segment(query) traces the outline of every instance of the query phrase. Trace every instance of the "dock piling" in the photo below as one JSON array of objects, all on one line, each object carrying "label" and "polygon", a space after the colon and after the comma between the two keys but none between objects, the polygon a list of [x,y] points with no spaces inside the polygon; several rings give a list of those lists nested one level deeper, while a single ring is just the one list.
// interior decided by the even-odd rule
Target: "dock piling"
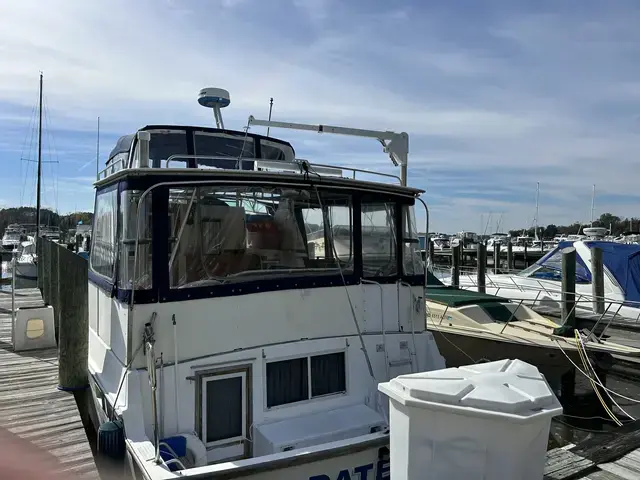
[{"label": "dock piling", "polygon": [[486,293],[486,276],[485,278],[486,270],[486,245],[482,243],[478,243],[477,248],[477,289],[479,293]]},{"label": "dock piling", "polygon": [[[88,384],[88,369],[87,365],[88,353],[88,282],[86,261],[68,249],[57,245],[52,245],[52,249],[55,250],[60,265],[64,265],[64,273],[59,268],[59,292],[58,303],[54,306],[56,310],[55,314],[59,324],[58,343],[59,382],[58,388],[62,390],[73,391],[86,388]],[[63,276],[74,280],[72,281],[64,281]]]},{"label": "dock piling", "polygon": [[428,239],[428,248],[430,264],[433,265],[435,261],[434,248],[434,244],[433,239],[429,238]]},{"label": "dock piling", "polygon": [[591,250],[591,261],[592,283],[593,312],[599,314],[603,314],[605,310],[604,299],[604,281],[603,258],[603,253],[601,248],[597,247],[593,247]]},{"label": "dock piling", "polygon": [[452,248],[452,256],[451,279],[451,285],[455,287],[459,287],[460,283],[460,247],[461,246],[457,245]]},{"label": "dock piling", "polygon": [[493,258],[494,268],[494,274],[499,274],[500,272],[500,244],[496,243],[494,246]]},{"label": "dock piling", "polygon": [[563,322],[563,327],[575,328],[575,300],[576,278],[576,251],[574,247],[567,247],[562,250],[562,299],[561,314]]},{"label": "dock piling", "polygon": [[515,269],[515,267],[513,259],[513,251],[512,247],[513,247],[512,243],[510,241],[508,242],[507,243],[507,271],[509,271]]}]

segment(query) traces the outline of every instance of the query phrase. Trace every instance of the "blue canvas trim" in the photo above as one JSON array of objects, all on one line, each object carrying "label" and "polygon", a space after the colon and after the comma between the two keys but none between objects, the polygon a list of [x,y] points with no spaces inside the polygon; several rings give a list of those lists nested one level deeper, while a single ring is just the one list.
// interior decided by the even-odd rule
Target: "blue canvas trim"
[{"label": "blue canvas trim", "polygon": [[91,269],[88,269],[88,279],[89,283],[95,285],[103,291],[111,296],[113,296],[115,285],[113,281],[105,278],[104,276],[100,275]]},{"label": "blue canvas trim", "polygon": [[[119,184],[117,182],[115,183],[106,185],[106,186],[98,188],[96,191],[96,197],[101,194],[109,192],[119,188]],[[95,210],[95,204],[94,206],[94,212]]]},{"label": "blue canvas trim", "polygon": [[[134,304],[143,304],[158,303],[158,297],[155,291],[151,290],[136,290],[134,298]],[[117,288],[115,292],[115,296],[119,302],[125,304],[129,304],[131,300],[131,290],[126,290]]]},{"label": "blue canvas trim", "polygon": [[[289,290],[334,287],[346,285],[355,285],[359,283],[358,279],[352,275],[344,275],[344,284],[341,275],[332,275],[311,277],[307,276],[301,277],[266,278],[253,281],[232,284],[180,289],[171,289],[160,297],[160,302],[171,302],[207,298],[226,297],[268,292]],[[137,303],[138,291],[134,302]]]}]

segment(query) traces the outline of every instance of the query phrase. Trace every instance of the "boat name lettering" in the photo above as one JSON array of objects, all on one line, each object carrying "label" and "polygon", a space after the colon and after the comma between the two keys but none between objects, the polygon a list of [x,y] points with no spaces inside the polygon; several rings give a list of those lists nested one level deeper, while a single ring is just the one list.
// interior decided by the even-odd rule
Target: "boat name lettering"
[{"label": "boat name lettering", "polygon": [[390,463],[389,458],[385,460],[379,460],[376,464],[372,463],[359,466],[352,469],[344,469],[340,471],[336,477],[326,474],[314,475],[308,478],[311,480],[377,480],[388,479],[390,476]]}]

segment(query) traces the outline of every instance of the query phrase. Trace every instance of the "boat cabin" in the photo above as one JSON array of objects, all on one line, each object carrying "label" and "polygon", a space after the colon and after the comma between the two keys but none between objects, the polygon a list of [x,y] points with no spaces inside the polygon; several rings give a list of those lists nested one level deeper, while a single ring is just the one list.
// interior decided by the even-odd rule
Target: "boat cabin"
[{"label": "boat cabin", "polygon": [[205,465],[250,459],[280,452],[301,455],[300,448],[369,435],[365,441],[384,441],[385,416],[376,391],[377,383],[401,374],[445,366],[430,335],[425,329],[424,294],[426,270],[420,251],[414,208],[417,203],[426,215],[419,197],[422,191],[401,185],[342,177],[342,168],[321,167],[296,159],[293,147],[284,141],[251,133],[215,128],[164,125],[146,127],[119,140],[97,182],[92,244],[89,261],[90,373],[101,421],[118,418],[124,421],[128,449],[142,470],[150,474],[158,465],[169,469],[165,455],[157,462],[145,462],[143,451],[157,449],[163,438],[185,434],[197,443],[195,465]]}]

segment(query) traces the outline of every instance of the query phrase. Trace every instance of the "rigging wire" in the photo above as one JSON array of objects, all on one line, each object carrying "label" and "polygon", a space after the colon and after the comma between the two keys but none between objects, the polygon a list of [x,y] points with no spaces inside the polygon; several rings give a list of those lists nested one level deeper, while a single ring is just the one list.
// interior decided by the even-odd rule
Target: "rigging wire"
[{"label": "rigging wire", "polygon": [[[35,120],[36,110],[36,104],[32,108],[28,129],[23,141],[23,143],[20,154],[20,180],[23,184],[20,194],[20,205],[23,205],[25,185],[27,176],[25,171],[24,182],[22,178],[23,171],[24,155],[25,149],[27,145],[27,140],[29,137],[29,131],[33,136],[33,124]],[[29,170],[28,169],[29,165],[28,161],[25,169]]]}]

